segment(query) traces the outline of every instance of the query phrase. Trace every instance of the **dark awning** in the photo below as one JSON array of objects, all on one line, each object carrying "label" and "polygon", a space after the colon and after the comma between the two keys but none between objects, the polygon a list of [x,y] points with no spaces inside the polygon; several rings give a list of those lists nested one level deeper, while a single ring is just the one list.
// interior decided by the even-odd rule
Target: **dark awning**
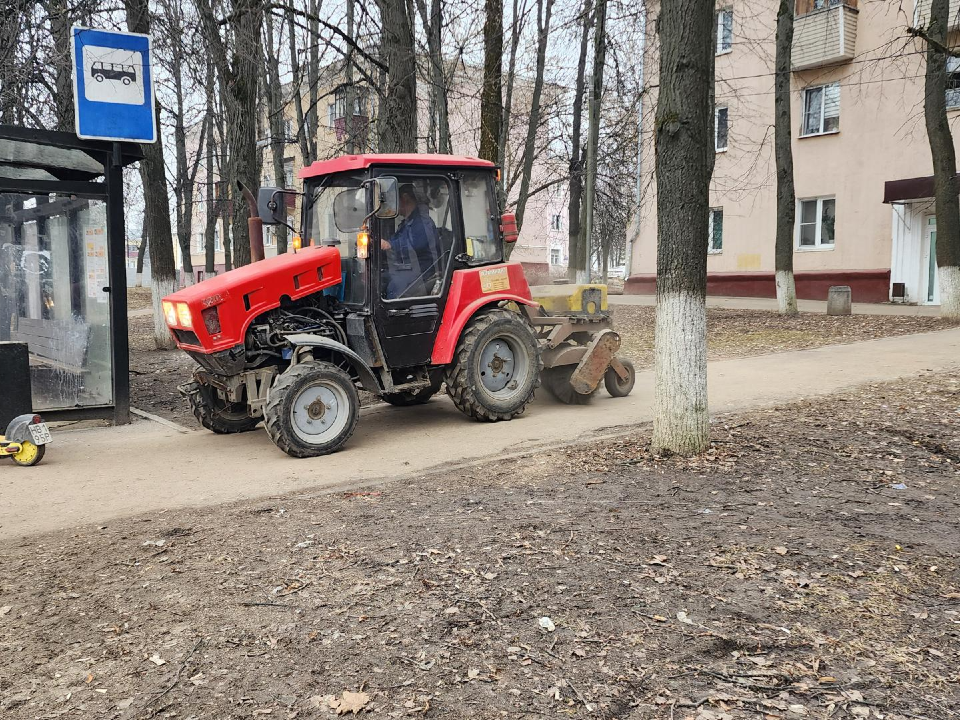
[{"label": "dark awning", "polygon": [[[932,199],[934,195],[934,176],[925,176],[913,178],[884,182],[884,197],[883,202],[889,204],[924,199]],[[958,180],[960,180],[960,174],[958,174]]]}]

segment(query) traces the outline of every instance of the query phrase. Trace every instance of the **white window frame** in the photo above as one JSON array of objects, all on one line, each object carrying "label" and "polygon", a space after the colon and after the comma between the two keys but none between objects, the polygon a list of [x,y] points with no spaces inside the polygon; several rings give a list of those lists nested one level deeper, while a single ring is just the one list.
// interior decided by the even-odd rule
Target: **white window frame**
[{"label": "white window frame", "polygon": [[[732,8],[722,8],[717,11],[716,18],[715,55],[722,55],[732,52],[733,38],[733,12]],[[724,24],[723,20],[724,16],[729,16],[730,20],[730,31],[729,46],[724,47]]]},{"label": "white window frame", "polygon": [[551,217],[551,229],[557,231],[562,229],[562,218],[561,214],[553,214]]},{"label": "white window frame", "polygon": [[[949,85],[951,75],[956,75],[960,74],[960,58],[949,56],[946,59],[946,64],[945,71],[947,75],[946,81],[947,85],[946,92],[946,106],[948,110],[955,110],[960,109],[960,88],[950,88]],[[954,102],[950,101],[953,96]]]},{"label": "white window frame", "polygon": [[[724,105],[715,107],[714,128],[715,153],[726,152],[729,146],[730,118],[729,106]],[[721,111],[725,111],[727,120],[725,144],[721,147],[719,144],[719,116]]]},{"label": "white window frame", "polygon": [[[712,207],[709,209],[708,224],[707,251],[709,255],[718,255],[722,254],[723,246],[723,207]],[[721,217],[721,246],[718,248],[714,248],[714,219],[717,212]]]},{"label": "white window frame", "polygon": [[[834,82],[814,86],[810,86],[803,89],[801,100],[800,127],[800,133],[799,137],[804,138],[836,134],[840,132],[839,124],[840,120],[840,109],[841,107],[839,90],[840,86],[839,82]],[[805,132],[807,99],[809,93],[816,90],[821,90],[820,109],[819,131],[807,133]],[[833,130],[824,130],[825,122],[825,108],[826,104],[825,99],[827,87],[836,86],[838,91],[837,105],[838,109],[838,113],[837,117],[838,127]]]},{"label": "white window frame", "polygon": [[550,264],[555,266],[560,265],[562,261],[562,256],[560,248],[550,248]]},{"label": "white window frame", "polygon": [[263,226],[263,243],[264,247],[272,247],[274,244],[274,228],[271,226]]},{"label": "white window frame", "polygon": [[[832,195],[825,196],[798,198],[796,208],[795,235],[795,249],[799,252],[818,252],[835,250],[836,244],[836,197]],[[816,222],[815,245],[800,245],[802,218],[802,208],[804,202],[816,202]],[[823,202],[834,200],[834,237],[832,243],[826,244],[822,242]]]}]

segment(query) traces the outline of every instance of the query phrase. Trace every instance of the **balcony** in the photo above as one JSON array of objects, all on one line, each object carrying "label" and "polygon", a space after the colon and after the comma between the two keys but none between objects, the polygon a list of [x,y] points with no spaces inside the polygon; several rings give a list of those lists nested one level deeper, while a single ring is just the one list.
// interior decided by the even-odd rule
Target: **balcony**
[{"label": "balcony", "polygon": [[858,17],[857,0],[797,0],[792,55],[792,70],[797,71],[848,62],[855,56]]},{"label": "balcony", "polygon": [[[932,0],[916,0],[914,14],[914,27],[926,27],[929,22],[930,12]],[[949,11],[948,30],[954,30],[960,28],[960,0],[950,0],[949,5]]]}]

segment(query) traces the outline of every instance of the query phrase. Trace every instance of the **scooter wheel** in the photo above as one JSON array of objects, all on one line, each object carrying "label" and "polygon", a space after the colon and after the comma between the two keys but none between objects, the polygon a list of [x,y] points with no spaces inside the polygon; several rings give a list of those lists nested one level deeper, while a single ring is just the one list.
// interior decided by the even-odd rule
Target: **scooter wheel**
[{"label": "scooter wheel", "polygon": [[17,453],[11,456],[15,464],[25,467],[33,466],[39,463],[45,455],[45,445],[37,445],[28,441],[21,442],[21,450]]}]

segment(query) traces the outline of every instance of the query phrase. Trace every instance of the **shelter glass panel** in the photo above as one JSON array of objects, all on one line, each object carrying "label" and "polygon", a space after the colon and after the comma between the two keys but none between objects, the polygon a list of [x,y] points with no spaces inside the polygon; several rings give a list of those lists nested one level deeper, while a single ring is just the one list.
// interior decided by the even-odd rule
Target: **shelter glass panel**
[{"label": "shelter glass panel", "polygon": [[24,342],[28,344],[34,408],[40,411],[109,405],[114,401],[110,314],[109,275],[106,202],[59,194],[0,193],[0,341]]}]

